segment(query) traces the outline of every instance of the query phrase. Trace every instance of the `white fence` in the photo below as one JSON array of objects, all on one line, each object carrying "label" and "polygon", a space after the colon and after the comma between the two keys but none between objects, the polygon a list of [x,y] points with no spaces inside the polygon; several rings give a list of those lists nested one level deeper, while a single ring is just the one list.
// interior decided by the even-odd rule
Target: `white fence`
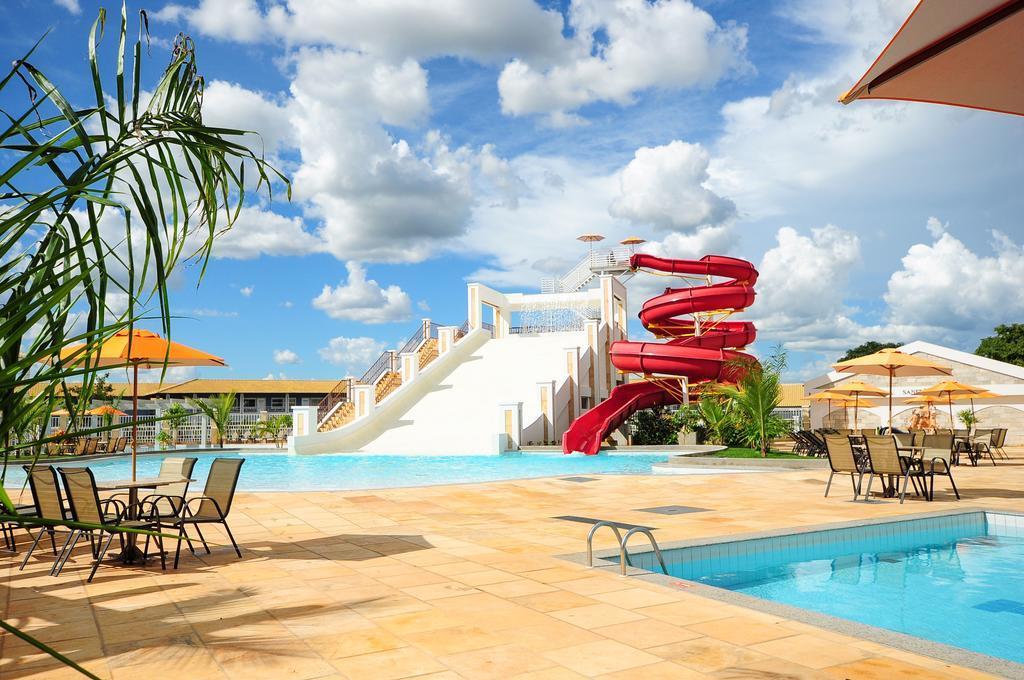
[{"label": "white fence", "polygon": [[[212,421],[202,412],[191,412],[183,424],[177,428],[176,441],[182,444],[209,444],[214,441]],[[256,425],[263,420],[260,413],[232,413],[225,437],[229,441],[247,441],[255,439]],[[161,430],[175,435],[169,421],[141,423],[137,427],[139,443],[153,443]],[[130,437],[132,432],[130,415],[115,417],[114,422],[124,426],[110,433],[111,437]],[[104,426],[102,416],[83,416],[78,419],[78,429],[86,431]],[[52,416],[48,430],[52,433],[62,428],[68,429],[67,418]],[[162,415],[162,411],[158,410],[147,413],[140,409],[140,420],[145,421]],[[272,417],[280,414],[268,414]],[[287,431],[282,430],[282,437]]]}]

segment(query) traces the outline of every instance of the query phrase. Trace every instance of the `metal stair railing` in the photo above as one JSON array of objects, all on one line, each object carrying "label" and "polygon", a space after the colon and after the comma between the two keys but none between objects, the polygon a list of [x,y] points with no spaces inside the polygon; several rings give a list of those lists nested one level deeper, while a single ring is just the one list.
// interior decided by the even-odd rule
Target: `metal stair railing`
[{"label": "metal stair railing", "polygon": [[612,272],[621,273],[628,270],[630,258],[634,251],[626,246],[604,250],[600,250],[589,253],[561,277],[546,277],[542,279],[541,284],[542,293],[548,293],[575,292],[583,288],[601,272]]},{"label": "metal stair railing", "polygon": [[637,533],[643,534],[648,538],[663,572],[667,575],[668,571],[659,546],[650,529],[642,526],[631,526],[623,537],[619,530],[627,525],[602,519],[593,525],[587,537],[587,559],[588,567],[593,567],[593,537],[601,527],[610,527],[615,534],[619,544],[620,562],[620,574],[625,577],[627,566],[631,566],[627,546],[629,539]]}]

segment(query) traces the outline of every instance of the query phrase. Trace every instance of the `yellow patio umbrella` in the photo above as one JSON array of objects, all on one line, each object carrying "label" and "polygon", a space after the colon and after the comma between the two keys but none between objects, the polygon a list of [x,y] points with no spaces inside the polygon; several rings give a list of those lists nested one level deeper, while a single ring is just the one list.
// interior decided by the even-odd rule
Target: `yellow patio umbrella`
[{"label": "yellow patio umbrella", "polygon": [[1019,0],[921,0],[902,26],[867,71],[839,100],[845,105],[859,99],[882,99],[927,102],[1024,115],[1024,3]]},{"label": "yellow patio umbrella", "polygon": [[860,400],[860,396],[886,396],[888,393],[883,389],[860,380],[851,380],[829,388],[830,392],[851,396],[854,400],[854,409],[855,413],[854,424],[854,429],[858,428]]},{"label": "yellow patio umbrella", "polygon": [[171,366],[226,366],[224,359],[185,345],[165,339],[155,332],[139,329],[130,331],[126,329],[118,332],[100,345],[98,349],[87,354],[87,345],[71,346],[60,352],[60,359],[75,364],[83,364],[97,368],[117,366],[130,366],[133,371],[132,389],[133,393],[132,446],[132,480],[136,480],[138,399],[138,372],[140,368],[149,369]]},{"label": "yellow patio umbrella", "polygon": [[110,405],[105,404],[98,407],[85,411],[85,415],[97,415],[102,416],[106,415],[115,416],[123,416],[128,414]]},{"label": "yellow patio umbrella", "polygon": [[1002,395],[986,390],[980,393],[962,396],[957,399],[959,400],[970,399],[972,417],[975,415],[974,399],[983,399],[998,398],[1004,395]]},{"label": "yellow patio umbrella", "polygon": [[805,398],[808,401],[823,401],[827,402],[827,409],[826,416],[831,413],[832,402],[836,402],[842,404],[845,408],[849,404],[853,405],[851,398],[846,395],[827,390],[812,394]]},{"label": "yellow patio umbrella", "polygon": [[892,394],[894,377],[937,375],[952,375],[951,368],[914,355],[905,353],[893,348],[886,348],[872,354],[836,363],[832,366],[836,371],[855,374],[887,376],[889,381],[888,406],[888,427],[892,430]]},{"label": "yellow patio umbrella", "polygon": [[972,395],[982,394],[988,392],[986,389],[965,384],[951,380],[941,382],[929,388],[920,391],[918,395],[940,397],[945,397],[948,406],[950,419],[950,427],[953,428],[956,421],[953,416],[952,403],[953,399],[968,398]]},{"label": "yellow patio umbrella", "polygon": [[620,244],[628,247],[630,252],[630,253],[634,253],[637,245],[644,244],[647,240],[637,236],[630,236],[620,241]]}]

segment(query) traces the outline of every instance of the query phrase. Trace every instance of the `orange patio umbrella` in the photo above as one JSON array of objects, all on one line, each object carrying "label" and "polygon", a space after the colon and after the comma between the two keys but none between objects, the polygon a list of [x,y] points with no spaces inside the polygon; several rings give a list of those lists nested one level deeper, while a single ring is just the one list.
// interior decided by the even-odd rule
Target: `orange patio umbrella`
[{"label": "orange patio umbrella", "polygon": [[[826,401],[826,416],[831,413],[831,409],[834,401],[838,407],[842,407],[844,412],[851,407],[855,409],[873,407],[875,403],[862,397],[853,397],[826,389],[815,393],[807,397],[807,401]],[[844,413],[844,420],[846,420],[846,414]],[[824,425],[824,419],[821,424]]]},{"label": "orange patio umbrella", "polygon": [[841,404],[845,408],[849,405],[853,405],[853,400],[845,394],[841,394],[828,390],[824,390],[813,394],[805,398],[808,401],[827,401],[827,409],[826,416],[831,413],[832,401]]},{"label": "orange patio umbrella", "polygon": [[106,415],[117,416],[123,416],[128,414],[110,405],[105,404],[98,407],[85,411],[86,415],[97,415],[102,416]]},{"label": "orange patio umbrella", "polygon": [[891,432],[892,426],[892,393],[894,377],[901,376],[952,375],[951,368],[914,355],[905,353],[893,348],[886,348],[872,354],[836,363],[832,366],[836,371],[857,374],[888,376],[889,382],[888,407],[888,424]]},{"label": "orange patio umbrella", "polygon": [[852,380],[829,388],[830,392],[851,396],[855,400],[854,407],[855,416],[854,421],[854,429],[858,429],[858,414],[861,396],[886,396],[888,393],[883,389],[860,380]]},{"label": "orange patio umbrella", "polygon": [[155,332],[139,329],[130,331],[126,329],[118,332],[101,344],[98,349],[88,353],[86,344],[68,347],[60,353],[61,360],[84,364],[98,368],[117,366],[131,366],[133,371],[132,470],[132,480],[136,480],[138,397],[138,372],[140,368],[149,369],[171,366],[226,366],[224,359],[185,345],[165,339]]},{"label": "orange patio umbrella", "polygon": [[918,395],[938,397],[945,397],[948,406],[950,419],[950,427],[953,428],[956,421],[953,416],[952,403],[954,399],[968,398],[972,395],[984,394],[989,391],[985,389],[965,384],[951,380],[941,382],[929,388],[920,391]]},{"label": "orange patio umbrella", "polygon": [[845,105],[859,99],[882,99],[927,102],[1024,115],[1024,3],[1020,0],[921,0],[896,34],[867,71],[839,100]]},{"label": "orange patio umbrella", "polygon": [[956,400],[970,399],[972,417],[975,415],[974,399],[983,399],[998,398],[1004,395],[1002,395],[986,390],[979,393],[961,396]]}]

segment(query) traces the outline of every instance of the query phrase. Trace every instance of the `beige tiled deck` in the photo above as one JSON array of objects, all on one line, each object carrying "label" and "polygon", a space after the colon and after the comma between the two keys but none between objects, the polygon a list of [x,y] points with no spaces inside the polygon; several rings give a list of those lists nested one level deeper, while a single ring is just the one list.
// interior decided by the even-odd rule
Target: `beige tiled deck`
[{"label": "beige tiled deck", "polygon": [[[1024,509],[1024,452],[1017,449],[1013,463],[956,470],[964,499],[956,506],[945,493],[936,501],[851,503],[841,482],[834,498],[822,499],[825,474],[815,471],[679,477],[606,477],[584,484],[552,479],[366,492],[242,494],[232,512],[233,527],[244,548],[244,560],[220,546],[208,559],[184,558],[180,571],[102,566],[93,584],[86,585],[88,554],[81,554],[58,579],[49,577],[45,551],[22,573],[10,556],[0,556],[2,615],[106,678],[432,678],[807,678],[980,677],[982,673],[685,592],[572,564],[555,556],[582,551],[587,526],[550,518],[571,513],[656,525],[661,542],[969,506]],[[0,637],[0,678],[78,677],[10,636]],[[634,509],[672,503],[708,508],[708,512],[671,516],[650,515]]]}]

